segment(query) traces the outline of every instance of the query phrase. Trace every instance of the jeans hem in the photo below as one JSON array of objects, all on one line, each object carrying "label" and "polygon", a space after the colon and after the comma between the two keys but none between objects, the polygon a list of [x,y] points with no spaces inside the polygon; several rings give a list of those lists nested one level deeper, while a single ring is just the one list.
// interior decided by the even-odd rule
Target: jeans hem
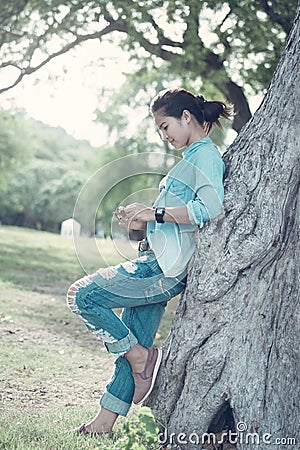
[{"label": "jeans hem", "polygon": [[131,404],[129,404],[112,395],[111,393],[107,392],[105,392],[102,397],[100,401],[100,405],[105,408],[113,412],[125,417],[127,414],[131,406]]},{"label": "jeans hem", "polygon": [[134,334],[129,330],[129,331],[128,335],[121,339],[115,342],[111,343],[105,342],[105,346],[109,353],[116,355],[122,355],[128,351],[135,346],[138,342],[138,341]]}]

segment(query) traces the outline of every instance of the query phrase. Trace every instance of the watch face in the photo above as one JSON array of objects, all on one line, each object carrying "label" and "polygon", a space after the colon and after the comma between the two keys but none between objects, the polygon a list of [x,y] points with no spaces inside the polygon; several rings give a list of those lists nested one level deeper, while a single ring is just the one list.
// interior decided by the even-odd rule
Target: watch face
[{"label": "watch face", "polygon": [[155,213],[156,221],[159,223],[164,223],[163,217],[165,212],[165,208],[159,207],[157,208],[156,209]]}]

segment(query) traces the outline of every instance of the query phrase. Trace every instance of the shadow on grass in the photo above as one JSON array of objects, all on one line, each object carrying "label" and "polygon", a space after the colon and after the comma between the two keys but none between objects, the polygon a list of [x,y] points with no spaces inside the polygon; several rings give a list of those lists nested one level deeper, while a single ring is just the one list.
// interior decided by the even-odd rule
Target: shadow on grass
[{"label": "shadow on grass", "polygon": [[6,244],[2,250],[0,256],[1,278],[25,289],[29,289],[33,291],[42,292],[52,291],[50,293],[63,295],[70,284],[77,278],[81,277],[83,273],[78,263],[76,263],[76,257],[70,258],[66,255],[62,258],[60,254],[51,254],[48,248],[21,247],[11,244]]}]

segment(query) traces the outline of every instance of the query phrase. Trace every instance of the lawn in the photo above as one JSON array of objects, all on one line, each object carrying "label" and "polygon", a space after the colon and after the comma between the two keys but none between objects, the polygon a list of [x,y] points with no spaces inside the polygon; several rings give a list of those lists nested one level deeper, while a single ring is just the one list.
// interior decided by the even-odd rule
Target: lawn
[{"label": "lawn", "polygon": [[[71,430],[94,416],[98,408],[98,402],[112,371],[114,360],[85,328],[81,322],[69,312],[65,300],[65,293],[70,284],[85,273],[96,269],[99,265],[116,264],[122,260],[112,241],[83,238],[76,246],[76,252],[72,239],[49,233],[21,228],[1,226],[0,231],[0,353],[1,357],[0,376],[1,409],[0,424],[0,449],[18,449],[22,450],[45,449],[51,450],[66,449],[148,450],[158,448],[155,442],[155,423],[148,408],[133,407],[129,416],[125,419],[121,418],[113,440],[76,437]],[[173,300],[169,304],[156,339],[156,345],[160,345],[170,329],[177,302]],[[134,256],[135,246],[119,253],[130,257]]]}]

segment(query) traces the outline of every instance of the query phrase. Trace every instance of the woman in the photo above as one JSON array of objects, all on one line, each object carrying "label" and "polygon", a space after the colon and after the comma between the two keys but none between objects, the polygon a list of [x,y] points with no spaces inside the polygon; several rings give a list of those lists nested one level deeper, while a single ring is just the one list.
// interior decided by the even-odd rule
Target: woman
[{"label": "woman", "polygon": [[[229,118],[231,109],[223,103],[215,101],[210,102],[183,89],[175,89],[160,93],[153,101],[151,108],[155,121],[164,138],[177,150],[183,149],[183,157],[161,182],[160,193],[152,208],[136,203],[118,209],[116,214],[121,226],[133,229],[147,229],[147,238],[140,243],[138,258],[113,267],[104,268],[75,282],[69,289],[67,296],[68,303],[72,311],[82,318],[88,329],[103,341],[109,353],[117,356],[114,373],[100,401],[100,410],[90,422],[77,429],[79,434],[104,433],[111,432],[118,415],[126,416],[132,402],[139,405],[148,397],[153,388],[161,360],[161,350],[152,346],[167,301],[184,290],[186,282],[186,267],[195,249],[194,234],[197,226],[202,226],[222,212],[224,164],[217,148],[207,136],[213,124],[220,126],[219,117]],[[112,309],[120,307],[124,310],[120,319]]]}]

